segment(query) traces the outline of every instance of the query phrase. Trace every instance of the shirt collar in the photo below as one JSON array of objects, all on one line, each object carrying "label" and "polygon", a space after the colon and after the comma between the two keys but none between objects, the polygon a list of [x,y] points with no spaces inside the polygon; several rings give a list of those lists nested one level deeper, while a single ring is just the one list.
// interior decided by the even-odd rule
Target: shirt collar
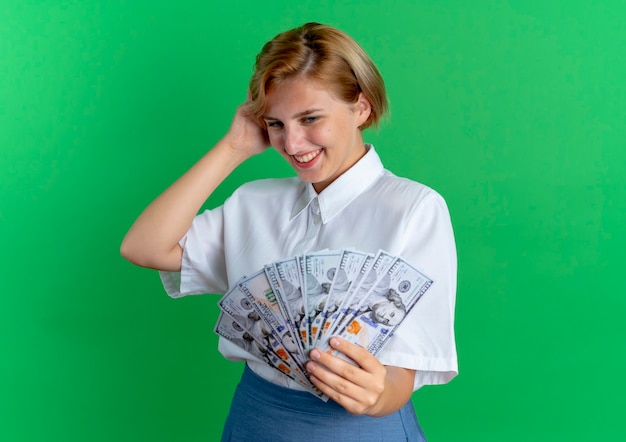
[{"label": "shirt collar", "polygon": [[340,176],[319,194],[316,193],[311,183],[303,183],[303,188],[299,198],[295,202],[290,219],[294,218],[307,208],[311,201],[317,197],[319,204],[322,222],[326,223],[336,215],[345,207],[370,186],[383,170],[383,165],[373,146],[366,143],[366,154],[356,163],[349,169]]}]

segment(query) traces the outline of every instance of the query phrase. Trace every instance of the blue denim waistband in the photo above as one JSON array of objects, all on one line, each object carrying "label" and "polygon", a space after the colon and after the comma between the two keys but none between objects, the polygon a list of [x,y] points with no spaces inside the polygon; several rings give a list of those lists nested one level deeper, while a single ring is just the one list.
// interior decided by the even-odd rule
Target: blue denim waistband
[{"label": "blue denim waistband", "polygon": [[221,441],[290,442],[301,439],[330,442],[352,440],[378,442],[382,440],[395,441],[411,441],[422,442],[426,440],[417,420],[411,400],[398,411],[384,417],[377,418],[353,415],[332,400],[325,402],[308,392],[290,389],[273,383],[259,376],[246,366],[234,396],[229,415],[225,425]]},{"label": "blue denim waistband", "polygon": [[253,395],[255,399],[263,402],[271,406],[282,407],[286,407],[297,412],[321,415],[335,416],[338,414],[349,414],[345,409],[335,402],[331,400],[325,401],[306,391],[292,389],[272,383],[257,374],[246,364],[239,387],[243,394],[249,394]]}]

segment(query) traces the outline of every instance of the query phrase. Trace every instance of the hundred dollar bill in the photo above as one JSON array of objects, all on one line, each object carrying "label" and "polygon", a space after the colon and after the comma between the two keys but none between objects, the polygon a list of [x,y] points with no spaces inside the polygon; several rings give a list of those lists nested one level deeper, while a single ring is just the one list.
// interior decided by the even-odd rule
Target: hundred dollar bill
[{"label": "hundred dollar bill", "polygon": [[275,335],[292,354],[297,353],[299,349],[296,344],[293,336],[277,300],[277,296],[268,279],[264,269],[255,273],[251,276],[241,279],[237,284],[253,303],[255,308],[259,313],[263,319],[270,327]]},{"label": "hundred dollar bill", "polygon": [[349,311],[350,302],[352,295],[357,288],[361,280],[368,272],[375,257],[374,255],[368,254],[364,259],[361,265],[353,279],[348,289],[348,291],[344,296],[336,311],[329,317],[329,325],[325,326],[324,339],[325,341],[340,327]]},{"label": "hundred dollar bill", "polygon": [[292,379],[296,379],[292,370],[287,363],[286,363],[269,349],[266,345],[258,341],[232,317],[221,311],[214,332],[223,337],[254,356],[262,360],[282,373]]},{"label": "hundred dollar bill", "polygon": [[313,326],[314,319],[323,312],[334,279],[340,262],[341,255],[341,251],[325,251],[306,254],[301,258],[303,274],[303,297],[305,300],[305,320],[300,328],[306,346],[305,349],[308,350],[313,347],[313,341],[317,336],[318,329]]},{"label": "hundred dollar bill", "polygon": [[335,323],[333,328],[329,334],[328,339],[331,335],[340,334],[345,329],[345,325],[358,313],[358,309],[370,290],[376,290],[378,285],[382,285],[384,290],[385,281],[380,278],[386,274],[386,271],[396,257],[380,249],[372,258],[367,257],[359,275],[357,284],[350,291],[341,309],[341,317]]},{"label": "hundred dollar bill", "polygon": [[295,328],[289,307],[287,304],[286,297],[283,293],[282,283],[278,275],[278,272],[274,264],[266,264],[264,268],[265,273],[274,293],[276,301],[279,307],[282,316],[288,329],[288,334],[294,341],[297,347],[297,352],[301,355],[305,355],[299,337],[299,330]]},{"label": "hundred dollar bill", "polygon": [[256,303],[236,284],[217,302],[221,310],[229,315],[247,331],[255,340],[271,350],[285,361],[299,376],[306,377],[303,367],[296,361],[292,355],[273,332],[271,328],[264,320]]},{"label": "hundred dollar bill", "polygon": [[325,401],[329,399],[307,379],[300,376],[280,357],[261,343],[257,341],[236,321],[226,313],[221,312],[214,330],[218,335],[223,337],[251,354],[264,361],[271,367],[299,384],[313,394]]},{"label": "hundred dollar bill", "polygon": [[379,278],[376,283],[359,305],[357,313],[344,325],[339,334],[346,339],[363,347],[373,355],[377,355],[407,315],[433,283],[431,279],[402,259],[396,257],[393,262]]},{"label": "hundred dollar bill", "polygon": [[278,295],[281,299],[279,303],[285,307],[292,323],[294,330],[298,332],[298,340],[301,351],[304,353],[304,343],[300,334],[299,336],[300,326],[304,318],[304,300],[302,295],[299,257],[295,257],[290,259],[280,261],[273,263],[277,273],[279,286]]},{"label": "hundred dollar bill", "polygon": [[318,334],[314,338],[314,346],[318,345],[318,342],[323,342],[326,338],[328,331],[333,328],[333,322],[339,318],[341,308],[347,297],[350,288],[357,278],[365,260],[368,255],[366,253],[350,250],[342,250],[339,265],[331,286],[328,297],[322,313],[316,316],[312,325],[313,330],[318,329]]}]

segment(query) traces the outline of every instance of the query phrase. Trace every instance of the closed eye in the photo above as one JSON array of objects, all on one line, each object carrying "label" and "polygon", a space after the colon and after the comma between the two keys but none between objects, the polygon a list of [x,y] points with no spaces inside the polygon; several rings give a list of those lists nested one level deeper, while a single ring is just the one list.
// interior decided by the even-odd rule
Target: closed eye
[{"label": "closed eye", "polygon": [[270,120],[272,121],[266,121],[266,125],[268,129],[279,129],[283,128],[284,124],[282,122],[274,120]]},{"label": "closed eye", "polygon": [[304,124],[312,124],[319,120],[319,117],[317,116],[306,116],[301,119],[301,122]]}]

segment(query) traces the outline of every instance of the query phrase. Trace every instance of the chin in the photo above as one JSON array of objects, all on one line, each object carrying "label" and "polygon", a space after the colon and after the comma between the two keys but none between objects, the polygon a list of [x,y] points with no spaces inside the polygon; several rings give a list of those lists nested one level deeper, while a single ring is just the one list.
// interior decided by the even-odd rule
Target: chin
[{"label": "chin", "polygon": [[313,184],[314,185],[324,181],[310,173],[302,173],[301,171],[297,171],[296,173],[301,180],[307,183]]}]

